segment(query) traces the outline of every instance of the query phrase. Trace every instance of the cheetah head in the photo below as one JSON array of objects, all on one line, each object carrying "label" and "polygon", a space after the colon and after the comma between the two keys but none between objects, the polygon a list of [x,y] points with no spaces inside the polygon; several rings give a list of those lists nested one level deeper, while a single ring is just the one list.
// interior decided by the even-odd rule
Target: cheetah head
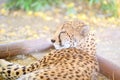
[{"label": "cheetah head", "polygon": [[51,40],[51,42],[55,45],[53,46],[57,49],[67,48],[72,47],[76,47],[80,42],[80,40],[87,36],[89,32],[89,26],[88,26],[84,23],[81,21],[66,21],[68,22],[64,22],[60,27],[59,25],[58,29]]}]

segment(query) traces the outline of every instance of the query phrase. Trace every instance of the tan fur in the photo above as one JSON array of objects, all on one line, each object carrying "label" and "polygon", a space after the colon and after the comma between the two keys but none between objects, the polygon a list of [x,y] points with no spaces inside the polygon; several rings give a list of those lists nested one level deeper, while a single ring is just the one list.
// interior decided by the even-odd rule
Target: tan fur
[{"label": "tan fur", "polygon": [[[64,23],[63,23],[56,32],[52,40],[53,44],[58,49],[56,50],[51,51],[48,55],[44,56],[41,60],[37,61],[34,63],[27,66],[21,66],[13,64],[5,67],[1,67],[2,70],[0,72],[4,77],[7,80],[13,80],[17,78],[20,78],[17,80],[95,80],[96,78],[97,72],[99,71],[98,64],[96,57],[95,58],[96,48],[95,39],[93,34],[89,33],[89,29],[87,25],[84,23],[80,21],[69,21]],[[10,69],[10,73],[9,71]],[[26,75],[23,75],[24,74]],[[24,76],[21,76],[22,75]]]}]

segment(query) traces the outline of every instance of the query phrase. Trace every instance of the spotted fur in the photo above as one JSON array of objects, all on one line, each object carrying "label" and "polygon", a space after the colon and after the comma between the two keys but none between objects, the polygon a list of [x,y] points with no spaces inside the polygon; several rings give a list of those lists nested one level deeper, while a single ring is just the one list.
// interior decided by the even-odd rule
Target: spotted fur
[{"label": "spotted fur", "polygon": [[42,58],[42,59],[35,62],[34,63],[27,66],[22,66],[15,64],[10,63],[3,60],[0,60],[0,63],[6,63],[5,66],[1,65],[0,69],[0,73],[4,78],[6,80],[16,80],[14,79],[21,80],[96,80],[96,77],[98,70],[99,72],[98,63],[95,55],[96,51],[96,47],[94,35],[89,32],[89,26],[88,26],[84,23],[80,21],[69,21],[64,23],[63,23],[56,32],[54,36],[51,40],[53,43],[56,49],[56,50],[51,51],[51,52]]}]

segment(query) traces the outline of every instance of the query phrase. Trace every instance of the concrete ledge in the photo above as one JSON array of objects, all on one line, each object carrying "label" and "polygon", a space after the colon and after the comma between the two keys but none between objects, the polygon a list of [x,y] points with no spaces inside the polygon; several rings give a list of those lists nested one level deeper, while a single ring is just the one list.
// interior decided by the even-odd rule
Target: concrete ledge
[{"label": "concrete ledge", "polygon": [[0,44],[0,59],[3,58],[14,56],[20,54],[28,54],[33,52],[37,52],[44,51],[48,49],[53,47],[52,43],[48,41],[45,39],[37,39],[33,40],[28,40],[15,42],[6,44]]},{"label": "concrete ledge", "polygon": [[[99,61],[100,71],[101,73],[109,78],[111,79],[109,80],[120,80],[120,67],[118,65],[120,65],[120,64],[117,65],[111,62],[110,60],[106,59],[101,56],[97,55],[98,61]],[[116,54],[116,56],[117,56],[117,55]]]},{"label": "concrete ledge", "polygon": [[[120,27],[115,27],[109,26],[111,27],[105,27],[107,28],[103,27],[99,28],[96,29],[97,33],[96,31],[96,36],[98,40],[97,45],[97,55],[100,66],[101,73],[103,74],[112,80],[120,80],[120,39],[119,41],[120,37]],[[99,31],[102,30],[104,31]]]}]

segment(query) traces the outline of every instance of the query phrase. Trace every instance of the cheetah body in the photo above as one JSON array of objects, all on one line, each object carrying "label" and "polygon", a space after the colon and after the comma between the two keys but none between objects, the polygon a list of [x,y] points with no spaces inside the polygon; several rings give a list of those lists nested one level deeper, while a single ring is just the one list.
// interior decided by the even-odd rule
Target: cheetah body
[{"label": "cheetah body", "polygon": [[39,60],[34,63],[27,66],[21,66],[10,63],[7,63],[6,66],[2,66],[0,69],[0,74],[7,80],[13,80],[18,78],[18,80],[96,80],[96,76],[98,71],[99,71],[98,64],[97,60],[95,56],[96,50],[95,43],[95,39],[93,34],[89,33],[87,25],[80,21],[70,21],[63,23],[56,32],[52,40],[51,40],[53,43],[56,49],[56,50],[51,51],[48,55],[44,56],[41,60]]}]

